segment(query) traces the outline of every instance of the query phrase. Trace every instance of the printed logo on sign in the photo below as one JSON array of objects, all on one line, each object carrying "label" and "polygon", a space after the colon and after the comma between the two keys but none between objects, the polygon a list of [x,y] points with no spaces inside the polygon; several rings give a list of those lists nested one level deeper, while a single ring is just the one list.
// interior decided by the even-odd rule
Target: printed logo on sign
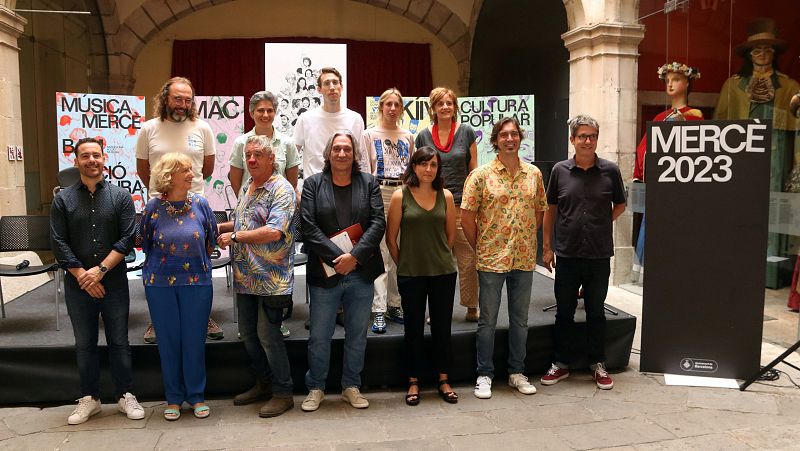
[{"label": "printed logo on sign", "polygon": [[685,358],[681,360],[680,365],[681,369],[687,372],[694,372],[713,373],[717,371],[719,366],[717,362],[713,360],[705,359],[699,359]]}]

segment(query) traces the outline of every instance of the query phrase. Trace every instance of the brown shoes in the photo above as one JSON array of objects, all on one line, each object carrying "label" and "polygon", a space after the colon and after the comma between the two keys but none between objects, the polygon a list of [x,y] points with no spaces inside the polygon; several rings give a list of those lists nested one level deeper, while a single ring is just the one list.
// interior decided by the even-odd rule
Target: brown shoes
[{"label": "brown shoes", "polygon": [[275,396],[262,406],[259,412],[259,417],[266,418],[276,417],[292,409],[294,406],[293,396],[290,395],[286,396]]}]

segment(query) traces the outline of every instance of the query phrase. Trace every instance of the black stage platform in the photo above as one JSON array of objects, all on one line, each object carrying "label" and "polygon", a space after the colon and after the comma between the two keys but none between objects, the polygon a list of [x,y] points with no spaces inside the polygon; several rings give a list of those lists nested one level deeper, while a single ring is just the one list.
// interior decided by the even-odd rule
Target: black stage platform
[{"label": "black stage platform", "polygon": [[[56,331],[53,301],[53,285],[52,281],[5,305],[8,318],[0,319],[0,404],[69,402],[78,396],[78,378],[71,325],[62,298],[60,304],[60,331]],[[225,333],[225,340],[207,342],[207,393],[208,398],[229,397],[250,387],[253,381],[248,371],[244,348],[237,338],[237,326],[233,319],[232,297],[223,277],[215,277],[214,303],[212,317],[220,323]],[[132,345],[134,376],[134,391],[140,400],[162,400],[163,393],[157,347],[143,343],[142,336],[149,317],[141,280],[131,280],[130,341]],[[369,333],[362,381],[367,391],[371,388],[404,385],[403,334],[402,325],[389,322],[386,335]],[[554,303],[552,280],[536,273],[530,310],[527,362],[527,370],[532,375],[540,375],[549,368],[552,356],[552,333],[555,311],[542,312],[543,307]],[[296,392],[305,393],[304,374],[307,368],[306,353],[308,333],[303,326],[308,314],[308,307],[305,301],[305,276],[297,271],[294,316],[284,324],[289,326],[292,335],[287,341]],[[475,324],[464,320],[465,309],[456,300],[452,329],[453,366],[450,376],[451,381],[461,383],[475,380]],[[636,319],[623,311],[617,316],[608,315],[606,345],[608,367],[612,369],[627,367],[636,325]],[[504,299],[498,323],[495,358],[496,378],[506,378],[507,339],[508,317]],[[328,387],[332,392],[340,390],[341,360],[344,329],[337,326],[333,342]],[[113,400],[103,335],[101,331],[102,385],[104,402]],[[584,311],[579,310],[576,315],[577,333],[585,334]],[[585,367],[586,362],[576,362],[576,367]],[[423,378],[424,383],[433,383],[433,375],[427,380]]]}]

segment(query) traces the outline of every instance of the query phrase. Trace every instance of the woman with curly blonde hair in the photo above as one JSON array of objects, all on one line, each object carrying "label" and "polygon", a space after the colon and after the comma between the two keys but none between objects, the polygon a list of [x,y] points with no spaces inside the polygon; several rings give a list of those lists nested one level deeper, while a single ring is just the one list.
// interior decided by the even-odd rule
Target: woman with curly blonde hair
[{"label": "woman with curly blonde hair", "polygon": [[152,320],[158,336],[158,346],[167,404],[163,417],[168,420],[177,420],[180,416],[180,408],[183,402],[190,404],[197,418],[206,418],[211,410],[203,403],[206,382],[205,363],[206,327],[212,304],[211,252],[215,249],[217,226],[213,212],[204,197],[189,192],[195,176],[190,158],[183,154],[174,152],[164,155],[155,165],[152,172],[153,182],[162,196],[150,199],[145,208],[140,226],[141,246],[147,257],[142,272],[146,298]]}]

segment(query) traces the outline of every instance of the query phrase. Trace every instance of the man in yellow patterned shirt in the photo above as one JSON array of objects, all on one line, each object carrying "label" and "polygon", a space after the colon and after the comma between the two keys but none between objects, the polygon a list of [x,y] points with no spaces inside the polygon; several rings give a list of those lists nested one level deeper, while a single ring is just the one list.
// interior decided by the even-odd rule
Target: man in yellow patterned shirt
[{"label": "man in yellow patterned shirt", "polygon": [[509,321],[509,384],[524,394],[534,394],[536,389],[524,374],[528,328],[528,314],[537,247],[536,234],[547,206],[541,173],[538,168],[521,160],[518,154],[523,133],[516,119],[508,117],[496,122],[491,134],[491,142],[498,155],[495,160],[474,170],[466,179],[462,201],[462,226],[467,239],[476,251],[480,289],[479,296],[480,315],[477,333],[477,378],[474,393],[477,398],[486,399],[491,397],[491,385],[494,374],[493,356],[495,332],[503,284],[507,286]]}]

